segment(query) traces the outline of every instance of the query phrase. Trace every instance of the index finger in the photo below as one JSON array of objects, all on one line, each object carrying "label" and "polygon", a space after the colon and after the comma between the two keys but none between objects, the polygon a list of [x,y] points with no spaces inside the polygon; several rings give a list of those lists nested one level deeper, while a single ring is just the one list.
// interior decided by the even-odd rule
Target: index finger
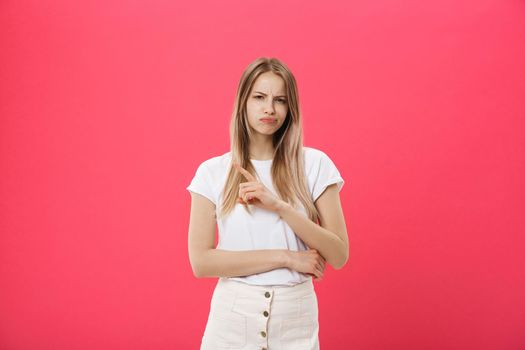
[{"label": "index finger", "polygon": [[253,175],[243,168],[237,163],[233,163],[234,166],[248,181],[253,182],[257,182],[257,180]]}]

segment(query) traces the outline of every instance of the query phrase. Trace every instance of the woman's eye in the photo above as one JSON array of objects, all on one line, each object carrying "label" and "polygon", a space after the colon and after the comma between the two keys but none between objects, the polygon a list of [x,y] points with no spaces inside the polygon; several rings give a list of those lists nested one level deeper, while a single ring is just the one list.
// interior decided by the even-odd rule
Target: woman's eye
[{"label": "woman's eye", "polygon": [[[257,99],[264,99],[264,96],[260,95],[255,95],[254,98]],[[277,101],[282,104],[286,103],[286,100],[284,99],[278,99]]]}]

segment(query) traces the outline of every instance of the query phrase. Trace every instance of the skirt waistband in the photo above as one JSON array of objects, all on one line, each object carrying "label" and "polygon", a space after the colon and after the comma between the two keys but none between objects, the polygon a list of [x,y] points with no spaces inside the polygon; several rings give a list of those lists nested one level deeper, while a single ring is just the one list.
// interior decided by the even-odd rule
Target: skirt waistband
[{"label": "skirt waistband", "polygon": [[292,286],[270,285],[266,286],[260,285],[252,285],[227,278],[219,278],[217,285],[217,287],[234,292],[238,295],[255,296],[265,295],[268,291],[273,297],[299,297],[311,294],[314,290],[314,289],[311,277],[306,281]]}]

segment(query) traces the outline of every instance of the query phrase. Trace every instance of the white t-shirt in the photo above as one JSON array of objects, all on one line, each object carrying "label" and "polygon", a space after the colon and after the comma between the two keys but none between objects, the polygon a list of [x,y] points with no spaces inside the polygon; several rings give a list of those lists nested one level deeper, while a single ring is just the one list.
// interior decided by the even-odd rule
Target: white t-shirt
[{"label": "white t-shirt", "polygon": [[[233,210],[225,217],[218,220],[218,242],[217,249],[236,251],[267,249],[286,249],[294,251],[307,250],[305,243],[296,235],[288,224],[275,212],[251,205],[252,215],[246,211],[242,204],[237,203]],[[215,204],[217,215],[222,199],[222,193],[231,161],[231,151],[209,159],[200,164],[187,190],[203,195]],[[332,160],[322,151],[309,147],[303,147],[305,163],[305,173],[307,177],[308,187],[314,201],[322,194],[326,187],[332,184],[337,184],[339,192],[343,186],[344,181]],[[233,277],[230,279],[256,285],[294,285],[305,281],[311,277],[284,267],[266,272],[240,277]],[[277,195],[271,179],[271,170],[272,160],[252,160],[251,161],[261,182],[273,193]],[[305,209],[299,204],[299,211],[307,216]]]}]

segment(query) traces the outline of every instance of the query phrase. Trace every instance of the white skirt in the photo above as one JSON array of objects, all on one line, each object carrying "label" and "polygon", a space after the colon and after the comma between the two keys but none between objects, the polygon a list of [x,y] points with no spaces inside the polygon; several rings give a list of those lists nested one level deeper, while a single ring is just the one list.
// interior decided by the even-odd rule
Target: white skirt
[{"label": "white skirt", "polygon": [[256,286],[224,278],[220,278],[213,293],[208,320],[202,339],[201,350],[229,349],[258,350],[319,350],[318,330],[319,332],[317,297],[311,280],[292,286]]}]

